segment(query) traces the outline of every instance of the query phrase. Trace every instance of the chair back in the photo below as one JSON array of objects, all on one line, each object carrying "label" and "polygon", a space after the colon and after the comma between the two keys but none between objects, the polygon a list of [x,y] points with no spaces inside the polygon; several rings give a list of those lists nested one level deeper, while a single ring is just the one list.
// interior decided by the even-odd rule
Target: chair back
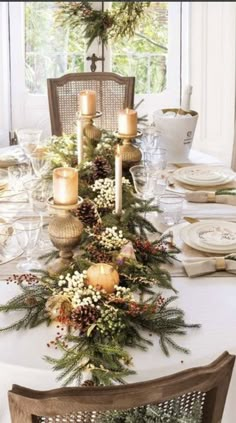
[{"label": "chair back", "polygon": [[158,405],[158,409],[172,413],[176,402],[180,410],[189,414],[197,400],[202,412],[200,419],[196,423],[220,423],[221,421],[234,363],[235,357],[225,352],[215,361],[207,366],[190,369],[165,377],[144,382],[115,386],[97,387],[64,388],[47,391],[37,391],[14,385],[9,393],[9,401],[12,423],[60,423],[64,422],[77,423],[90,423],[103,422],[102,417],[106,417],[107,410],[128,410],[149,405]]},{"label": "chair back", "polygon": [[76,114],[79,109],[78,95],[81,90],[92,90],[96,91],[97,97],[97,111],[102,112],[102,116],[94,122],[100,128],[113,131],[117,129],[117,117],[119,110],[126,108],[133,108],[134,100],[134,91],[135,77],[123,77],[114,73],[108,72],[86,72],[84,73],[75,73],[67,74],[61,77],[47,80],[49,105],[52,134],[59,136],[63,133],[70,134],[75,133]]}]

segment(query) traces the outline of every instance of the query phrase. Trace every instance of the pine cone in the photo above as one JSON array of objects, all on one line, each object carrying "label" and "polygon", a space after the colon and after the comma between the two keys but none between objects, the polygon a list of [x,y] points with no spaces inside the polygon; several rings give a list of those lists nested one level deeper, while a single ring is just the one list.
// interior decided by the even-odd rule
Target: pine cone
[{"label": "pine cone", "polygon": [[81,333],[85,333],[91,324],[92,324],[97,321],[98,317],[100,316],[100,312],[96,307],[84,306],[79,306],[72,312],[71,316],[71,320],[80,331]]},{"label": "pine cone", "polygon": [[94,382],[91,380],[85,380],[82,384],[81,386],[86,387],[95,386]]},{"label": "pine cone", "polygon": [[89,255],[90,259],[95,263],[110,263],[111,261],[111,256],[107,253],[103,251],[98,249],[95,245],[90,244],[89,246],[88,244],[87,250],[86,250]]},{"label": "pine cone", "polygon": [[99,217],[98,212],[96,206],[93,201],[89,200],[90,199],[85,199],[78,207],[73,213],[75,216],[79,218],[84,225],[92,227],[96,225],[99,221]]},{"label": "pine cone", "polygon": [[111,173],[111,167],[107,159],[101,156],[97,156],[93,162],[93,169],[92,176],[94,181],[98,179],[104,179],[110,175]]}]

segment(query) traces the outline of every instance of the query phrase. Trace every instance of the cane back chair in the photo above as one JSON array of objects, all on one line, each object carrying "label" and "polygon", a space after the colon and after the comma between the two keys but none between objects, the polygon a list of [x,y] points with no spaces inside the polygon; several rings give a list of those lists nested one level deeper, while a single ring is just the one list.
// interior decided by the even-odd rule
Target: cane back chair
[{"label": "cane back chair", "polygon": [[97,111],[102,112],[102,116],[96,120],[96,125],[103,129],[112,130],[117,130],[117,117],[119,110],[126,108],[133,108],[134,98],[134,91],[135,77],[123,77],[114,73],[106,72],[89,72],[87,73],[75,73],[67,74],[61,77],[47,80],[49,105],[52,134],[59,136],[63,133],[70,134],[75,132],[76,113],[79,109],[78,100],[78,95],[81,90],[92,90],[96,91],[97,97]]},{"label": "cane back chair", "polygon": [[64,388],[47,391],[37,391],[14,385],[9,393],[9,401],[12,423],[83,423],[95,423],[107,415],[108,410],[128,410],[147,405],[158,405],[158,409],[171,413],[177,400],[180,411],[189,413],[197,400],[202,413],[199,423],[220,423],[221,421],[228,389],[234,364],[235,357],[225,352],[216,360],[207,366],[190,369],[165,377],[144,382],[116,386],[102,387],[92,387]]}]

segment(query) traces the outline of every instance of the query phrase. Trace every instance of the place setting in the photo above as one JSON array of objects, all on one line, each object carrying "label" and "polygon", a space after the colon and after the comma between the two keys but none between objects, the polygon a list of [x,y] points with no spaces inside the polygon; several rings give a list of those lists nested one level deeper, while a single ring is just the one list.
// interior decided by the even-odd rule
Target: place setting
[{"label": "place setting", "polygon": [[189,194],[189,191],[215,191],[222,189],[232,190],[236,188],[235,173],[230,169],[224,166],[214,165],[209,165],[197,165],[189,166],[177,169],[172,171],[170,177],[168,190],[176,192],[185,193]]}]

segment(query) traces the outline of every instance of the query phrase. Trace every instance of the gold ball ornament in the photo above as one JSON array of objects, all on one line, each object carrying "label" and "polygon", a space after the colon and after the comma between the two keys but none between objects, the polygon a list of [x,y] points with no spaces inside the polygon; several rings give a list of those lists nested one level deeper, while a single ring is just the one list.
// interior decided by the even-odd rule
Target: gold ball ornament
[{"label": "gold ball ornament", "polygon": [[108,264],[104,263],[100,263],[90,266],[87,272],[87,285],[91,285],[95,288],[99,290],[103,289],[108,293],[113,293],[115,288],[116,287],[114,286],[119,284],[119,276],[118,272],[114,269],[114,267]]}]

